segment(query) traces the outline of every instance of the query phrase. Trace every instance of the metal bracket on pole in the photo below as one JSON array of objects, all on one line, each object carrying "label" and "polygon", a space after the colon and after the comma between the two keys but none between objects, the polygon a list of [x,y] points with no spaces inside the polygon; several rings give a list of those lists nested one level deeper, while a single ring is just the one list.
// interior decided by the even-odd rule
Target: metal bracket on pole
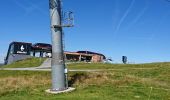
[{"label": "metal bracket on pole", "polygon": [[56,28],[69,27],[74,27],[74,17],[73,12],[69,11],[70,12],[65,12],[62,17],[61,25],[54,25],[50,28]]},{"label": "metal bracket on pole", "polygon": [[62,27],[73,27],[74,25],[74,13],[70,11],[66,12],[65,12],[62,17]]},{"label": "metal bracket on pole", "polygon": [[50,28],[56,28],[69,27],[73,27],[75,25],[54,25]]}]

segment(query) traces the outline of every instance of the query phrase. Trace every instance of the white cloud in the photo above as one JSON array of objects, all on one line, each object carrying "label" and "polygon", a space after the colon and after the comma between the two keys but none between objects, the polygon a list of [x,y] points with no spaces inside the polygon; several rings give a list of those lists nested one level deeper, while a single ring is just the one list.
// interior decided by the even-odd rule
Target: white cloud
[{"label": "white cloud", "polygon": [[[45,10],[41,8],[43,7],[40,7],[41,4],[33,2],[29,0],[21,0],[23,1],[19,0],[13,0],[14,3],[19,7],[25,11],[25,15],[27,15],[33,12],[37,11],[45,15],[47,15],[49,14],[45,11],[43,11]],[[40,3],[41,3],[41,2],[40,1]]]},{"label": "white cloud", "polygon": [[132,0],[129,7],[128,8],[120,20],[120,21],[117,26],[114,33],[116,34],[114,35],[116,35],[120,28],[122,24],[131,11],[131,10],[133,7],[135,3],[135,0]]}]

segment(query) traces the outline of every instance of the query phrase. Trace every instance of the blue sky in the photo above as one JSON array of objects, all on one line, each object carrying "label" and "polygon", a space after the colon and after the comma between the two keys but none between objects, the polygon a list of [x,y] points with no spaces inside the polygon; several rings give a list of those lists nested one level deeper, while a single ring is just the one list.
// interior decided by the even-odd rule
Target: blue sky
[{"label": "blue sky", "polygon": [[[103,53],[108,57],[110,57],[116,62],[121,62],[121,56],[127,56],[130,63],[136,63],[159,62],[170,61],[170,44],[169,40],[170,34],[170,3],[165,0],[63,0],[63,9],[66,11],[73,11],[75,15],[75,27],[71,28],[64,29],[65,35],[65,50],[68,51],[86,50]],[[49,12],[49,7],[48,0],[1,0],[0,13],[1,11],[0,22],[0,32],[1,36],[0,41],[0,63],[6,55],[9,43],[13,41],[19,41],[35,43],[40,42],[51,43],[50,25]]]}]

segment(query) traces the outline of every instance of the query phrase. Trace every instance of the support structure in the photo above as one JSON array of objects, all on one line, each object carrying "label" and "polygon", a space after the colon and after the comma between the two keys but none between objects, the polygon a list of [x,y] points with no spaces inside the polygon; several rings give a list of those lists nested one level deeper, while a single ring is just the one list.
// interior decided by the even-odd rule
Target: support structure
[{"label": "support structure", "polygon": [[51,91],[63,91],[67,89],[68,87],[66,86],[67,82],[66,83],[65,69],[64,53],[63,51],[62,30],[62,19],[61,15],[62,17],[61,4],[61,0],[50,0],[50,10],[51,24],[52,40],[52,64],[51,62],[52,70],[52,87]]},{"label": "support structure", "polygon": [[[65,65],[65,60],[63,47],[63,32],[62,28],[65,27],[73,27],[73,13],[71,12],[68,13],[66,20],[62,20],[66,18],[64,18],[62,17],[62,13],[61,0],[49,0],[50,13],[51,23],[52,42],[52,60],[51,64],[52,70],[52,88],[45,91],[49,93],[56,94],[60,93],[69,92],[75,90],[75,88],[68,87],[67,72],[68,72]],[[63,22],[66,21],[66,23]]]}]

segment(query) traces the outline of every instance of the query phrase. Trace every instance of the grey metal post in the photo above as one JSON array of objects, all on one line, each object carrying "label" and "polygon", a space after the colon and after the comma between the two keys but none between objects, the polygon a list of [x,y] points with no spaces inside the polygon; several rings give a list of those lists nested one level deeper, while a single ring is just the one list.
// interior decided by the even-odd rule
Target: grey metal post
[{"label": "grey metal post", "polygon": [[50,6],[51,24],[52,40],[52,64],[51,62],[52,70],[52,87],[51,91],[61,91],[67,89],[66,84],[66,79],[64,71],[65,71],[65,65],[64,56],[63,47],[62,34],[61,15],[61,0],[49,0]]}]

